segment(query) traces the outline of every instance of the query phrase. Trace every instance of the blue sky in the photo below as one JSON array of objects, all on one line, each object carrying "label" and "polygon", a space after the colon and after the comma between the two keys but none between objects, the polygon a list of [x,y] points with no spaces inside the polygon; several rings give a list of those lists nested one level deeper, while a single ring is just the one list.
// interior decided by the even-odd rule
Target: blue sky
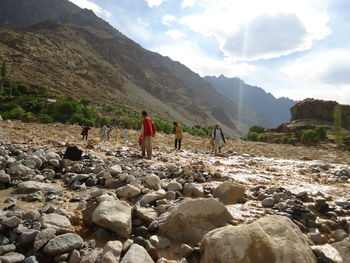
[{"label": "blue sky", "polygon": [[154,51],[182,63],[201,76],[212,75],[218,76],[222,74],[228,77],[239,77],[249,84],[259,86],[277,97],[287,97],[298,100],[310,97],[329,100],[335,100],[341,103],[350,104],[350,0],[344,0],[188,0],[69,0],[81,7],[90,9],[124,34],[147,49]]}]

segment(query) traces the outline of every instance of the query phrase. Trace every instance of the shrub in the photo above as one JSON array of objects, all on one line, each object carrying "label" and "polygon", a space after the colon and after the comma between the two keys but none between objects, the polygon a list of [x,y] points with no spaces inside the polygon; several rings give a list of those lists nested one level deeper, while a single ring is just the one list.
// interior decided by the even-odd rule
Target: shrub
[{"label": "shrub", "polygon": [[255,132],[261,134],[259,133],[263,133],[265,132],[265,128],[261,126],[253,125],[255,126],[253,126],[249,128],[249,132]]},{"label": "shrub", "polygon": [[257,141],[258,136],[259,134],[257,132],[251,131],[247,134],[247,137],[248,139],[253,141]]},{"label": "shrub", "polygon": [[301,142],[305,144],[310,144],[314,143],[318,141],[318,137],[315,130],[311,129],[306,129],[308,130],[302,130],[301,137]]},{"label": "shrub", "polygon": [[289,139],[289,137],[287,136],[283,136],[281,140],[282,143],[284,144],[288,143]]},{"label": "shrub", "polygon": [[111,118],[108,116],[103,116],[99,119],[98,123],[101,125],[105,125],[109,126],[111,122]]},{"label": "shrub", "polygon": [[281,142],[281,138],[274,138],[273,141],[275,143],[280,143]]},{"label": "shrub", "polygon": [[32,112],[27,112],[23,114],[21,119],[26,122],[30,122],[34,121],[35,117]]},{"label": "shrub", "polygon": [[21,119],[23,115],[26,112],[19,106],[17,106],[17,107],[13,109],[8,113],[7,117],[11,119]]},{"label": "shrub", "polygon": [[267,141],[268,137],[266,133],[261,133],[263,134],[259,134],[257,138],[258,141],[263,141],[261,142]]},{"label": "shrub", "polygon": [[315,130],[317,136],[319,140],[323,140],[327,139],[327,133],[325,128],[321,126],[319,128],[318,126]]},{"label": "shrub", "polygon": [[288,140],[288,143],[294,145],[296,144],[296,138],[292,137],[291,136]]},{"label": "shrub", "polygon": [[46,123],[51,123],[55,120],[52,117],[47,114],[42,113],[38,115],[38,121],[39,123],[43,123],[48,124]]}]

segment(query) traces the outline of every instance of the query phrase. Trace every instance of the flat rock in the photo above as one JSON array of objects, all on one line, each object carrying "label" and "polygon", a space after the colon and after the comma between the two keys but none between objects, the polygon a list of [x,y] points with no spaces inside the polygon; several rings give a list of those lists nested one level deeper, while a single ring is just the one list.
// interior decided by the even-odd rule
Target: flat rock
[{"label": "flat rock", "polygon": [[160,233],[168,238],[176,241],[185,243],[189,242],[195,244],[199,242],[206,233],[216,228],[224,226],[231,220],[233,219],[231,215],[223,204],[219,200],[212,198],[200,198],[194,199],[187,200],[173,207],[161,215],[158,219]]},{"label": "flat rock", "polygon": [[166,193],[164,189],[159,189],[161,190],[151,192],[146,194],[141,197],[140,201],[140,205],[143,206],[144,206],[160,199],[161,199],[165,198],[166,194]]},{"label": "flat rock", "polygon": [[128,185],[118,188],[117,196],[120,198],[130,199],[135,198],[139,196],[141,192],[141,190],[135,186],[128,184]]},{"label": "flat rock", "polygon": [[96,208],[92,214],[92,222],[98,225],[113,231],[117,234],[122,237],[128,238],[131,232],[132,225],[131,224],[131,216],[132,208],[124,201],[112,200],[110,201],[104,201],[99,204]]},{"label": "flat rock", "polygon": [[38,191],[51,192],[57,193],[62,191],[62,188],[58,186],[52,184],[44,183],[33,181],[24,181],[26,182],[22,182],[17,185],[17,192],[20,194],[26,194],[33,193]]},{"label": "flat rock", "polygon": [[52,239],[45,245],[43,249],[44,253],[51,255],[63,254],[64,253],[72,251],[72,250],[81,248],[82,244],[83,244],[83,240],[79,235],[71,233],[67,233],[59,236],[57,236]]},{"label": "flat rock", "polygon": [[5,263],[13,263],[22,262],[25,258],[25,256],[19,253],[15,252],[9,252],[4,255],[0,256],[0,262]]},{"label": "flat rock", "polygon": [[41,224],[44,228],[51,228],[55,229],[57,233],[63,233],[70,232],[72,227],[70,222],[68,218],[62,215],[56,214],[57,213],[53,213],[49,214],[44,214],[39,220]]},{"label": "flat rock", "polygon": [[152,208],[151,207],[147,208],[143,207],[137,207],[135,212],[137,217],[143,220],[148,222],[152,222],[154,220],[158,217],[158,213]]}]

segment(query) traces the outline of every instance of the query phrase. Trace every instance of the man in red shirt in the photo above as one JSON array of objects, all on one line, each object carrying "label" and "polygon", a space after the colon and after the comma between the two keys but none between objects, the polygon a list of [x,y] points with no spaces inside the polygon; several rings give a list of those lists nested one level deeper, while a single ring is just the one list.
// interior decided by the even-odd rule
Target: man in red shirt
[{"label": "man in red shirt", "polygon": [[142,150],[142,156],[145,156],[145,152],[147,151],[147,159],[151,160],[152,156],[152,137],[154,137],[156,132],[156,127],[150,117],[149,118],[146,111],[143,111],[142,114],[144,118],[143,121],[143,127],[142,125],[143,131]]}]

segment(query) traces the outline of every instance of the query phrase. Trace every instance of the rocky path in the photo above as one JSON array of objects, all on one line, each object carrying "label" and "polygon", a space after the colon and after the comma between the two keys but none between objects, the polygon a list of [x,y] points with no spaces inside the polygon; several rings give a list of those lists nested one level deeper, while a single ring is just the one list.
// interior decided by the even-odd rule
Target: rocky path
[{"label": "rocky path", "polygon": [[[137,144],[120,142],[119,134],[114,131],[111,142],[98,143],[98,129],[92,129],[89,142],[79,140],[80,127],[59,124],[43,125],[7,121],[0,123],[0,224],[0,262],[200,262],[286,262],[290,259],[295,262],[349,262],[350,200],[350,183],[349,154],[345,152],[337,152],[329,145],[322,145],[317,148],[254,143],[237,140],[229,141],[223,153],[215,155],[211,154],[205,138],[186,136],[184,151],[172,151],[173,137],[162,134],[157,135],[153,161],[142,160]],[[61,158],[68,145],[76,145],[84,151],[83,160],[73,161]],[[131,130],[128,141],[135,142],[138,134]]]}]

